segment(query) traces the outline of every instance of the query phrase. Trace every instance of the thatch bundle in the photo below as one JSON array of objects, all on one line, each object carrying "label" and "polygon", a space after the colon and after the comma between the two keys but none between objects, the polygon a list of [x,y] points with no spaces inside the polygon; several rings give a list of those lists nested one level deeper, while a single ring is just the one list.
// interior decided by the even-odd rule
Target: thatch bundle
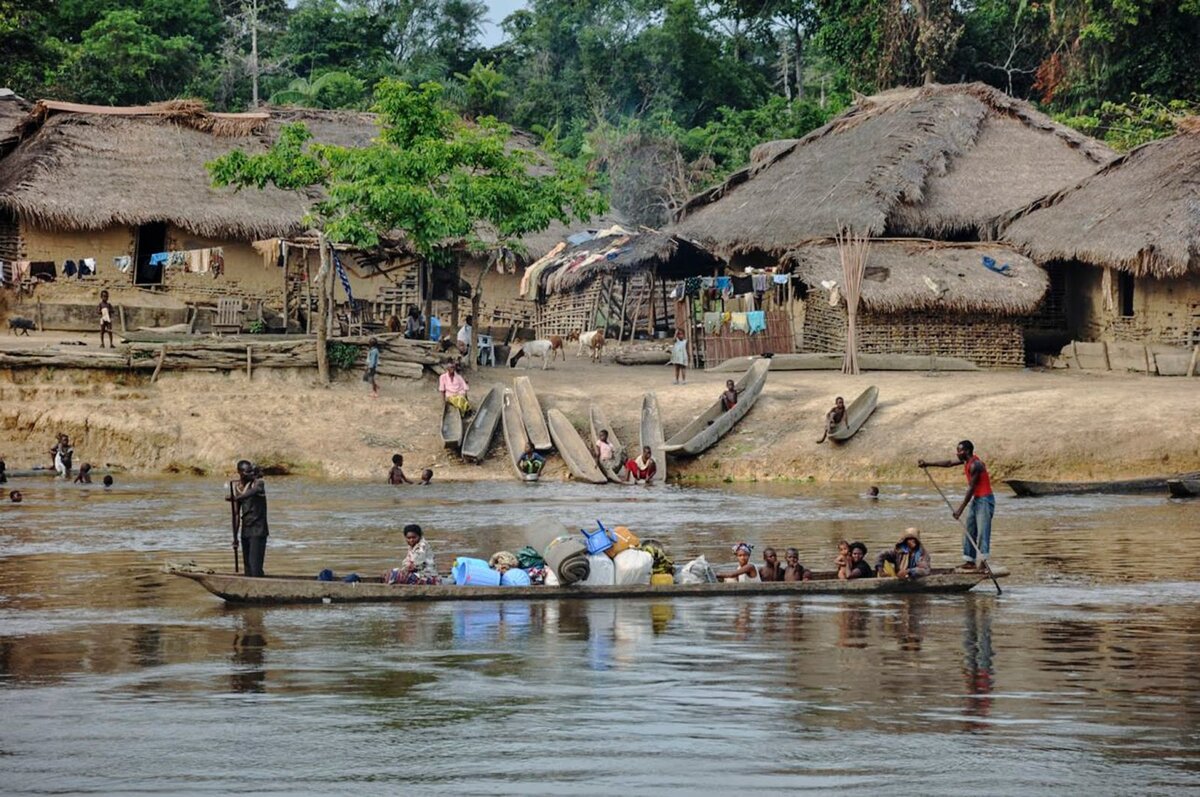
[{"label": "thatch bundle", "polygon": [[25,100],[8,89],[0,89],[0,151],[15,143],[17,139],[18,131],[21,123],[27,116],[31,105]]},{"label": "thatch bundle", "polygon": [[1092,176],[1023,210],[1002,236],[1042,262],[1052,260],[1074,260],[1144,276],[1160,278],[1176,277],[1200,270],[1200,122],[1185,120],[1176,136],[1142,145],[1118,158]]},{"label": "thatch bundle", "polygon": [[[1036,310],[1049,286],[1048,274],[1032,261],[1007,247],[993,244],[942,244],[925,241],[874,241],[868,251],[861,287],[861,304],[867,312],[885,314],[932,310],[956,314],[1023,315]],[[844,284],[842,260],[837,244],[830,242],[801,248],[786,255],[796,275],[813,290],[823,291],[822,283]],[[998,269],[1008,265],[1007,276],[988,269],[983,264],[983,257],[991,257]]]},{"label": "thatch bundle", "polygon": [[772,143],[756,149],[751,165],[688,202],[674,230],[725,255],[754,250],[780,254],[811,239],[832,236],[845,224],[872,236],[893,235],[940,237],[961,234],[989,238],[997,217],[1085,177],[1113,156],[1108,147],[1054,121],[1025,104],[981,83],[894,90],[863,100],[823,127],[798,140]]}]

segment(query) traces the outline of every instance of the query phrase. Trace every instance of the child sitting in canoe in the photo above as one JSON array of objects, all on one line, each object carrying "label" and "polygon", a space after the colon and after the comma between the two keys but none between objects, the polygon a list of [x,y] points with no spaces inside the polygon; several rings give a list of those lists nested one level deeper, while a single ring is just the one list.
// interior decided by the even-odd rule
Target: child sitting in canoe
[{"label": "child sitting in canoe", "polygon": [[849,562],[850,558],[850,543],[846,540],[840,540],[837,546],[837,555],[833,561],[835,567],[839,570]]},{"label": "child sitting in canoe", "polygon": [[819,444],[824,442],[828,436],[846,425],[846,409],[843,397],[838,396],[835,400],[835,406],[826,414],[824,435],[816,442]]},{"label": "child sitting in canoe", "polygon": [[802,566],[799,560],[798,549],[790,547],[785,551],[785,565],[782,570],[782,576],[781,580],[786,582],[807,580],[811,580],[811,572]]},{"label": "child sitting in canoe", "polygon": [[734,571],[714,574],[719,581],[760,582],[758,568],[750,562],[753,546],[744,542],[739,542],[732,548],[737,558],[738,566]]},{"label": "child sitting in canoe", "polygon": [[523,452],[517,463],[519,469],[523,474],[532,475],[540,474],[545,462],[545,458],[534,450],[532,443],[526,442]]},{"label": "child sitting in canoe", "polygon": [[726,381],[726,388],[721,397],[722,408],[727,412],[735,407],[738,401],[738,391],[733,380],[731,379]]},{"label": "child sitting in canoe", "polygon": [[404,537],[409,547],[404,562],[400,568],[394,568],[384,575],[384,582],[388,584],[404,584],[425,585],[440,584],[440,578],[437,572],[432,552],[428,544],[423,538],[423,531],[417,523],[404,526]]},{"label": "child sitting in canoe", "polygon": [[763,554],[764,563],[759,567],[759,572],[760,580],[764,582],[783,581],[783,567],[779,564],[777,554],[774,548],[769,547],[764,549]]}]

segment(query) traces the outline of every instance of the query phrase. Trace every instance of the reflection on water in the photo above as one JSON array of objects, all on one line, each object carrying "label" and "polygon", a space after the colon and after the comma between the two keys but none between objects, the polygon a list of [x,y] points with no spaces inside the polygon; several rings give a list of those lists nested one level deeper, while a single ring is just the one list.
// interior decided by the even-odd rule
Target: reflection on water
[{"label": "reflection on water", "polygon": [[[616,601],[551,601],[405,605],[228,608],[193,584],[156,572],[165,559],[190,559],[227,569],[227,529],[218,486],[193,481],[129,484],[110,494],[74,490],[45,480],[18,511],[0,509],[0,769],[4,792],[129,791],[437,792],[674,791],[821,788],[877,790],[882,772],[918,771],[926,794],[959,794],[983,772],[1006,793],[1040,793],[1050,784],[1102,793],[1200,788],[1200,687],[1194,660],[1200,645],[1200,583],[1186,580],[1200,565],[1200,528],[1192,506],[1149,498],[1087,498],[1000,502],[995,556],[1015,572],[999,599],[985,586],[968,595]],[[699,554],[727,562],[731,538],[799,548],[804,561],[821,567],[841,537],[886,546],[907,525],[920,525],[939,563],[955,561],[958,533],[936,494],[892,489],[876,504],[846,492],[786,489],[636,491],[624,502],[607,490],[540,484],[533,507],[521,485],[440,486],[421,490],[270,480],[273,535],[267,565],[273,572],[380,572],[403,556],[402,523],[421,521],[444,567],[453,553],[482,554],[516,546],[531,515],[551,514],[571,524],[618,520],[667,542],[679,558]],[[1162,568],[1162,542],[1172,540],[1172,567]]]}]

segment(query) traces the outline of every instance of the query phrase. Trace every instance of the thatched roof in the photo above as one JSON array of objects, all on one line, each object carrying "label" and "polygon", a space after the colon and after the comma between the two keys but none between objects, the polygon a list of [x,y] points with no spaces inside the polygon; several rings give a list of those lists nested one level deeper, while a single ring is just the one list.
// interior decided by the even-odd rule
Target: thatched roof
[{"label": "thatched roof", "polygon": [[[1036,310],[1048,288],[1049,282],[1046,272],[1026,257],[1007,247],[995,244],[948,244],[926,241],[905,240],[901,241],[876,241],[871,244],[861,294],[862,303],[867,311],[885,314],[913,311],[939,311],[957,314],[979,313],[1009,316],[1027,314]],[[821,283],[845,284],[838,247],[831,242],[806,246],[788,253],[794,274],[813,290],[829,292]],[[998,269],[1008,265],[1007,275],[997,273],[984,266],[984,257],[990,257]]]},{"label": "thatched roof", "polygon": [[19,125],[29,112],[30,104],[9,89],[0,88],[0,154],[15,142]]},{"label": "thatched roof", "polygon": [[[371,113],[274,107],[258,113],[226,114],[207,112],[200,102],[182,101],[124,108],[41,101],[17,125],[22,139],[0,163],[0,205],[50,229],[82,230],[165,221],[199,236],[232,240],[248,240],[293,236],[304,231],[303,219],[314,196],[272,188],[239,190],[214,188],[205,164],[236,148],[253,153],[267,150],[284,124],[304,121],[316,141],[343,146],[365,146],[378,134],[376,117]],[[529,258],[540,256],[566,235],[566,226],[555,222],[547,231],[524,239]],[[536,151],[536,144],[528,134],[516,132],[511,145]],[[539,156],[530,169],[541,174],[552,168],[547,157]]]},{"label": "thatched roof", "polygon": [[1114,154],[1102,144],[1052,120],[1029,105],[980,83],[892,90],[863,100],[824,126],[797,140],[771,142],[756,149],[750,165],[687,203],[674,229],[726,256],[755,249],[778,255],[810,239],[828,237],[847,225],[857,234],[943,238],[960,236],[990,238],[995,218],[1085,177]]},{"label": "thatched roof", "polygon": [[1092,176],[1027,208],[1006,230],[1003,237],[1040,261],[1075,260],[1125,271],[1139,276],[1172,277],[1200,271],[1200,121],[1185,122],[1176,136],[1143,145],[1118,158]]},{"label": "thatched roof", "polygon": [[582,291],[600,276],[628,277],[651,269],[664,271],[664,276],[680,276],[693,273],[709,273],[722,262],[690,241],[674,235],[652,230],[633,232],[617,228],[613,231],[574,245],[569,245],[552,256],[543,257],[526,269],[526,298]]}]

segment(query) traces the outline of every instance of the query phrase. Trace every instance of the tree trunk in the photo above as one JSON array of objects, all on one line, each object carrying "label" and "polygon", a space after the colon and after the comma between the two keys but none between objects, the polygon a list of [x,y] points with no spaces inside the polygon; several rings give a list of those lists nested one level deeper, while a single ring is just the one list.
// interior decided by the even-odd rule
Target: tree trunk
[{"label": "tree trunk", "polygon": [[257,36],[258,20],[258,9],[257,0],[251,0],[250,9],[250,19],[251,47],[250,68],[252,88],[252,94],[251,109],[257,109],[259,105],[259,69]]},{"label": "tree trunk", "polygon": [[327,318],[329,314],[328,293],[325,288],[325,282],[330,270],[330,257],[324,233],[319,233],[318,240],[320,255],[320,266],[315,279],[318,290],[318,315],[316,353],[319,380],[321,384],[328,384],[330,380],[327,346],[328,334]]},{"label": "tree trunk", "polygon": [[797,101],[803,101],[805,96],[803,71],[804,69],[804,41],[802,33],[798,29],[793,32],[794,34],[795,53],[794,62],[795,96]]}]

